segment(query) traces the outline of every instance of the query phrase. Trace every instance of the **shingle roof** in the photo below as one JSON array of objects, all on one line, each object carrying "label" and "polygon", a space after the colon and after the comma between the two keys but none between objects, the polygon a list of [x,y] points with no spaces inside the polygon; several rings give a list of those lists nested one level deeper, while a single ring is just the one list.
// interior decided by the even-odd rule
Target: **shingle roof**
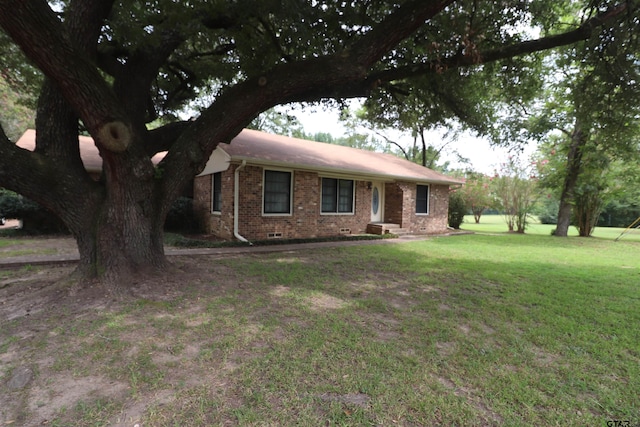
[{"label": "shingle roof", "polygon": [[[82,160],[86,170],[89,172],[101,172],[102,168],[102,159],[96,146],[92,138],[84,136],[79,136],[79,144]],[[36,131],[32,129],[28,129],[20,138],[16,144],[20,147],[32,151],[35,149]]]},{"label": "shingle roof", "polygon": [[[323,143],[288,137],[252,130],[245,129],[228,144],[222,143],[218,147],[230,156],[232,161],[246,160],[250,163],[287,168],[319,171],[327,173],[346,174],[372,179],[383,179],[406,180],[419,182],[449,184],[454,185],[463,183],[462,181],[442,174],[396,156],[332,144]],[[81,155],[85,168],[90,172],[101,172],[102,160],[92,138],[84,136],[79,137]],[[35,131],[31,129],[26,131],[16,144],[31,151],[35,148]],[[159,162],[164,155],[160,153],[153,157],[154,163]]]},{"label": "shingle roof", "polygon": [[[94,173],[100,173],[102,170],[102,159],[96,146],[93,139],[90,137],[79,135],[79,145],[82,161],[87,172]],[[19,139],[16,144],[20,147],[32,151],[35,149],[36,131],[32,129],[28,129]],[[152,158],[152,162],[157,165],[167,153],[163,152],[157,154]]]},{"label": "shingle roof", "polygon": [[390,154],[379,153],[355,148],[300,139],[265,133],[258,131],[245,129],[228,144],[220,144],[219,148],[226,152],[233,160],[247,160],[247,162],[274,166],[321,171],[329,173],[348,173],[354,175],[372,178],[416,181],[420,182],[450,184],[455,185],[463,182],[417,164]]}]

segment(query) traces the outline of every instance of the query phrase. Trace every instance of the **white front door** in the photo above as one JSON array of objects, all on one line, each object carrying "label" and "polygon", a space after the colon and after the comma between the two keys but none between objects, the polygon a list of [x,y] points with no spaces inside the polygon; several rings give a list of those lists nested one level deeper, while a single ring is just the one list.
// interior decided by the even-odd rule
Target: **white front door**
[{"label": "white front door", "polygon": [[372,193],[371,200],[371,222],[382,222],[384,218],[383,212],[384,210],[384,187],[383,183],[374,181],[371,189]]}]

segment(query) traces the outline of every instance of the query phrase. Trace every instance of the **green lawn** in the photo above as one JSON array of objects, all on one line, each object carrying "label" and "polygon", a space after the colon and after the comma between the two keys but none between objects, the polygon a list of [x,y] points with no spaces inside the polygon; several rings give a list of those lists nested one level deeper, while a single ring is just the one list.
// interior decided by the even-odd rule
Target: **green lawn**
[{"label": "green lawn", "polygon": [[[472,215],[466,215],[460,229],[482,233],[499,233],[508,231],[503,215],[483,215],[479,224],[476,224]],[[526,234],[541,235],[549,235],[557,226],[548,224],[540,224],[534,217],[526,230]],[[596,227],[592,236],[598,238],[615,240],[626,228],[604,227]],[[630,241],[636,241],[640,242],[640,229],[633,228],[621,238],[621,240]],[[570,227],[569,232],[569,237],[577,237],[578,233],[576,227]]]},{"label": "green lawn", "polygon": [[640,423],[640,242],[594,239],[558,239],[544,235],[464,235],[406,243],[258,255],[209,261],[211,275],[205,286],[187,285],[170,299],[141,298],[124,306],[100,310],[92,316],[55,317],[54,336],[10,340],[0,351],[29,353],[31,347],[49,356],[52,374],[40,369],[41,378],[69,375],[79,382],[86,377],[103,377],[127,391],[124,396],[83,396],[77,404],[56,412],[49,425],[108,425],[134,405],[142,406],[141,426],[286,425],[329,426],[604,426],[612,419]]}]

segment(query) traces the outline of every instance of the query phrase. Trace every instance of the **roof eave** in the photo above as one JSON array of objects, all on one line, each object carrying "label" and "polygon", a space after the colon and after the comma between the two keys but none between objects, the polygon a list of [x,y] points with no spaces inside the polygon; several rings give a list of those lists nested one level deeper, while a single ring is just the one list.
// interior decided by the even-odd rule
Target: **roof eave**
[{"label": "roof eave", "polygon": [[308,165],[281,161],[260,159],[249,156],[231,155],[231,162],[239,162],[246,161],[252,165],[274,167],[278,168],[300,170],[353,177],[365,180],[398,181],[406,181],[444,185],[458,185],[463,183],[456,180],[442,180],[423,178],[419,178],[414,176],[385,174],[379,174],[355,170]]}]

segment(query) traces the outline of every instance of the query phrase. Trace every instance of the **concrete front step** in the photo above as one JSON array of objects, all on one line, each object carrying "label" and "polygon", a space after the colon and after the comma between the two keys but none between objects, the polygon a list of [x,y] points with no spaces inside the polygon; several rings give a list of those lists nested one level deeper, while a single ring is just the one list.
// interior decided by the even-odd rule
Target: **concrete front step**
[{"label": "concrete front step", "polygon": [[375,234],[382,235],[391,233],[398,235],[405,235],[410,233],[408,229],[401,228],[399,224],[387,223],[368,223],[366,231],[370,234]]}]

